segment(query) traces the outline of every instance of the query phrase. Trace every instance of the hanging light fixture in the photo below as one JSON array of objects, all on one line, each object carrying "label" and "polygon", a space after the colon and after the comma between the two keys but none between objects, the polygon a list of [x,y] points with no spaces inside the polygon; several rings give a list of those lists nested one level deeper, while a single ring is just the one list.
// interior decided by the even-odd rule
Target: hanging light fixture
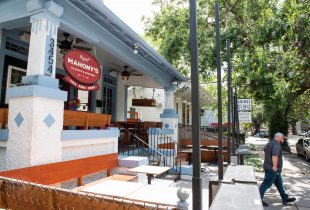
[{"label": "hanging light fixture", "polygon": [[133,50],[134,54],[138,54],[139,53],[138,48],[139,50],[139,46],[137,42],[133,44]]},{"label": "hanging light fixture", "polygon": [[122,72],[121,76],[123,80],[128,80],[130,75],[128,71],[126,70]]}]

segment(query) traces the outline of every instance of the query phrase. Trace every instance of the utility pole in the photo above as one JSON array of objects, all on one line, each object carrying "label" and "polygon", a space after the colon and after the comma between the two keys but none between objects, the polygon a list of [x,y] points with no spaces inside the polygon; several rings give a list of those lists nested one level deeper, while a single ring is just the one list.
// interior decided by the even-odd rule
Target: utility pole
[{"label": "utility pole", "polygon": [[239,122],[238,106],[237,98],[238,100],[237,86],[235,83],[235,103],[234,101],[235,107],[235,120],[236,126],[235,124],[236,132],[235,130],[236,134],[236,141],[238,147],[240,144],[240,137]]},{"label": "utility pole", "polygon": [[235,121],[236,123],[235,116],[236,118],[235,113],[235,99],[234,95],[233,88],[231,88],[231,101],[232,111],[231,109],[232,115],[232,153],[235,154],[236,137],[236,131],[235,124],[236,126]]},{"label": "utility pole", "polygon": [[222,115],[222,101],[221,80],[221,71],[220,50],[220,24],[219,17],[220,19],[219,10],[219,3],[217,0],[215,3],[215,12],[216,32],[216,54],[217,74],[217,86],[218,106],[218,143],[219,147],[218,154],[218,174],[219,180],[223,180],[223,153],[222,134],[223,130]]},{"label": "utility pole", "polygon": [[198,55],[197,32],[197,7],[196,0],[190,0],[190,41],[191,63],[191,83],[192,91],[191,89],[192,97],[192,139],[193,149],[192,153],[193,161],[193,170],[192,185],[193,201],[192,205],[193,209],[198,210],[202,210],[202,193],[201,162],[201,151],[200,146],[201,148],[200,135],[200,114],[199,91],[199,82],[198,59]]},{"label": "utility pole", "polygon": [[228,164],[230,164],[231,160],[231,107],[232,109],[231,102],[231,61],[230,56],[231,58],[230,51],[230,41],[228,38],[226,42],[227,52],[227,56],[228,72],[228,76],[227,81],[228,79],[227,86],[228,95],[227,96],[228,100],[227,105],[228,115],[227,119],[228,123],[227,127],[228,131],[227,146],[228,160]]}]

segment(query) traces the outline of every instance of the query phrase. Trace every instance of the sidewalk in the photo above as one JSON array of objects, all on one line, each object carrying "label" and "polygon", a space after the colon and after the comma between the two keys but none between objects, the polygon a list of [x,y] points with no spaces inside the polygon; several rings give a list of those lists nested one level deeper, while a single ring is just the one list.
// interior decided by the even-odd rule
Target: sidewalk
[{"label": "sidewalk", "polygon": [[[290,205],[283,205],[279,194],[277,190],[274,185],[266,193],[264,199],[270,206],[263,208],[266,210],[310,210],[310,172],[308,166],[310,163],[303,160],[297,158],[296,154],[289,154],[285,153],[283,159],[283,171],[282,173],[285,187],[290,196],[294,196],[297,200],[294,204]],[[263,161],[263,149],[269,140],[255,137],[249,137],[246,141],[247,144],[254,144],[259,152]],[[305,169],[301,170],[295,166],[296,161],[299,162],[304,161],[307,167],[306,168],[307,170],[305,174]],[[260,185],[264,177],[264,173],[256,172],[255,174],[257,178],[258,183]]]}]

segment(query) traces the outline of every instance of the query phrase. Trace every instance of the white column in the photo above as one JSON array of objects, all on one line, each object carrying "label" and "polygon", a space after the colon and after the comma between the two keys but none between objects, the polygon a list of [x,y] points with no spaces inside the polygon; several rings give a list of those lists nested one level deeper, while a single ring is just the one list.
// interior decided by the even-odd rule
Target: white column
[{"label": "white column", "polygon": [[[7,143],[6,160],[6,168],[11,169],[61,161],[62,151],[61,133],[63,125],[63,116],[64,102],[67,97],[67,93],[58,89],[58,80],[54,78],[55,74],[57,37],[57,31],[59,24],[58,18],[62,13],[62,7],[51,1],[44,3],[44,8],[50,12],[42,12],[31,16],[32,26],[27,71],[27,76],[23,78],[23,86],[9,88],[7,96],[9,100],[9,117],[8,121],[9,133],[9,138]],[[28,6],[37,6],[39,1],[30,0]]]},{"label": "white column", "polygon": [[162,123],[163,121],[163,133],[168,135],[173,139],[176,141],[178,141],[178,116],[174,109],[174,88],[167,88],[169,89],[165,89],[165,108],[160,116],[161,120]]},{"label": "white column", "polygon": [[126,85],[124,87],[124,99],[125,97],[124,102],[124,110],[125,122],[127,120],[127,116],[128,104],[128,87],[130,86]]},{"label": "white column", "polygon": [[42,13],[32,16],[30,20],[32,24],[30,44],[28,62],[27,71],[27,75],[45,75],[55,77],[56,60],[57,38],[57,30],[59,26],[59,21],[54,18],[50,15],[45,13]]},{"label": "white column", "polygon": [[188,113],[187,111],[188,107],[188,102],[187,101],[183,101],[184,106],[185,104],[184,109],[184,114],[185,112],[184,118],[184,122],[181,122],[185,125],[188,125],[187,121]]},{"label": "white column", "polygon": [[173,107],[174,101],[174,90],[172,89],[165,89],[165,109],[174,109],[174,105]]}]

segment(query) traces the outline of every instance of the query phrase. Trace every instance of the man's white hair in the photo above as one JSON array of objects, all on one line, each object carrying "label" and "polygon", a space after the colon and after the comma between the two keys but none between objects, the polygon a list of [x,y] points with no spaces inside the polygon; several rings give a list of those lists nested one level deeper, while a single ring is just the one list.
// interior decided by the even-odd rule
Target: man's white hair
[{"label": "man's white hair", "polygon": [[283,134],[279,132],[275,134],[274,137],[274,138],[279,137],[284,137],[284,134]]}]

